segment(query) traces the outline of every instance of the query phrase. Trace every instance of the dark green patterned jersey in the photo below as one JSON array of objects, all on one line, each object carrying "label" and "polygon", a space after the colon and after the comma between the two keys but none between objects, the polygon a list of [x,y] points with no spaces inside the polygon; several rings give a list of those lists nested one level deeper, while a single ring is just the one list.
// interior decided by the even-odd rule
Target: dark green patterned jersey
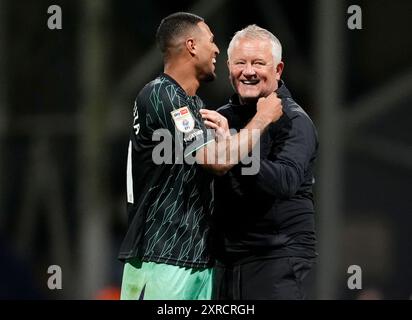
[{"label": "dark green patterned jersey", "polygon": [[202,268],[213,264],[209,255],[209,223],[213,208],[213,177],[198,164],[193,162],[195,151],[214,139],[208,134],[199,111],[204,104],[198,96],[188,96],[178,83],[166,74],[162,74],[144,87],[136,98],[127,159],[127,193],[128,229],[120,250],[119,259],[124,260],[137,257],[145,261],[171,264],[185,267]]}]

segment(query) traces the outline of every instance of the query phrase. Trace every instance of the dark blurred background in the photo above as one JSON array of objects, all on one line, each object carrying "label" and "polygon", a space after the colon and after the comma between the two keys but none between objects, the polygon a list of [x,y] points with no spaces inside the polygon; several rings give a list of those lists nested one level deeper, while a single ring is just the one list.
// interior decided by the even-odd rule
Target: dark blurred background
[{"label": "dark blurred background", "polygon": [[[336,0],[270,1],[200,0],[196,1],[96,0],[26,0],[22,1],[0,0],[0,299],[101,299],[117,297],[122,274],[122,264],[115,258],[126,229],[125,190],[126,153],[134,98],[143,85],[162,71],[161,58],[154,42],[155,31],[162,18],[175,11],[189,11],[203,16],[211,28],[221,51],[217,65],[218,80],[202,86],[199,94],[212,109],[224,104],[232,92],[226,67],[226,49],[233,33],[249,24],[255,23],[272,31],[282,41],[285,66],[283,77],[298,103],[302,105],[313,119],[319,131],[320,151],[317,170],[316,197],[319,260],[312,280],[311,299],[410,299],[412,295],[412,129],[412,1],[340,1]],[[348,269],[353,264],[362,268],[362,290],[350,290],[347,285]],[[50,5],[59,5],[62,10],[62,30],[50,30],[47,25]],[[362,30],[348,29],[348,6],[359,5],[362,11]],[[62,271],[62,290],[50,290],[47,285],[50,265],[59,265]]]}]

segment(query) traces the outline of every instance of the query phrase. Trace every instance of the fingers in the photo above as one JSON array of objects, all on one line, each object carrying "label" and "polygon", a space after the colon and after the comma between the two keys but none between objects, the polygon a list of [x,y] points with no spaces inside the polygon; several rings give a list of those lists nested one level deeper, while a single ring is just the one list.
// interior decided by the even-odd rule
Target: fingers
[{"label": "fingers", "polygon": [[272,92],[269,96],[266,97],[266,100],[277,103],[278,102],[282,100],[277,96],[276,92]]},{"label": "fingers", "polygon": [[257,106],[257,110],[260,114],[273,122],[277,121],[282,115],[283,114],[282,107],[282,100],[276,96],[278,95],[274,92],[265,98],[260,98],[258,101]]},{"label": "fingers", "polygon": [[268,96],[264,97],[260,97],[258,100],[258,101],[262,101],[267,100],[279,98],[278,97],[276,92],[271,92]]},{"label": "fingers", "polygon": [[217,130],[219,127],[218,125],[213,122],[206,120],[205,119],[204,123],[206,127]]},{"label": "fingers", "polygon": [[264,104],[268,104],[277,105],[281,104],[281,99],[277,96],[276,92],[272,92],[271,94],[266,97],[262,97],[258,99],[258,103],[259,105]]},{"label": "fingers", "polygon": [[205,121],[205,125],[206,123],[206,122],[215,124],[218,127],[224,124],[223,121],[224,123],[225,118],[217,112],[213,110],[201,109],[200,108],[200,112],[202,116],[202,117]]}]

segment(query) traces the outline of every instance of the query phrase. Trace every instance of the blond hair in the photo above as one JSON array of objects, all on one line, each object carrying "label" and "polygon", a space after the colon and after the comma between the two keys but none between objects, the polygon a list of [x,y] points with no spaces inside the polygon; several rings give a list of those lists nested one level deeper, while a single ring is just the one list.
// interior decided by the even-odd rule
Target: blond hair
[{"label": "blond hair", "polygon": [[236,32],[230,42],[227,51],[229,61],[230,59],[231,53],[235,44],[239,39],[244,38],[252,39],[269,40],[272,45],[272,53],[275,64],[279,63],[282,59],[282,47],[280,42],[276,36],[275,36],[269,31],[254,24],[248,26],[241,30]]}]

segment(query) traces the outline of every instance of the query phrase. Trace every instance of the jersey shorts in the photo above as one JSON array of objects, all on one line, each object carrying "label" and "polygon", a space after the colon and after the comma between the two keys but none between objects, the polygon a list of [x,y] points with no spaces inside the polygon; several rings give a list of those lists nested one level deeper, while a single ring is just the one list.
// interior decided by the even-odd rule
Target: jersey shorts
[{"label": "jersey shorts", "polygon": [[143,262],[137,259],[132,259],[125,264],[122,282],[121,295],[121,300],[210,300],[212,295],[213,272],[213,268],[204,268],[200,269],[183,267],[167,264],[151,262]]}]

